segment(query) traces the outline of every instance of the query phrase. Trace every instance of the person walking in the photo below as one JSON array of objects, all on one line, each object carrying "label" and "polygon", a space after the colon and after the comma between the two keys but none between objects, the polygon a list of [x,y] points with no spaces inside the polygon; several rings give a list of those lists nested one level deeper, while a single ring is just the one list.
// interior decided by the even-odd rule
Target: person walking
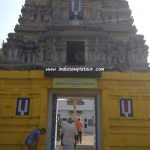
[{"label": "person walking", "polygon": [[36,129],[34,130],[30,133],[29,134],[25,140],[25,144],[28,146],[28,150],[37,150],[37,146],[39,139],[40,135],[44,134],[45,132],[46,134],[46,129],[44,128],[40,128],[42,129]]},{"label": "person walking", "polygon": [[65,123],[62,127],[62,143],[61,143],[63,147],[63,150],[73,150],[75,149],[77,140],[78,134],[77,130],[73,122],[72,118],[69,118],[68,121],[68,123]]},{"label": "person walking", "polygon": [[75,123],[78,133],[78,137],[81,145],[82,141],[82,136],[83,128],[83,124],[80,119],[79,117],[77,121],[76,120],[76,125]]}]

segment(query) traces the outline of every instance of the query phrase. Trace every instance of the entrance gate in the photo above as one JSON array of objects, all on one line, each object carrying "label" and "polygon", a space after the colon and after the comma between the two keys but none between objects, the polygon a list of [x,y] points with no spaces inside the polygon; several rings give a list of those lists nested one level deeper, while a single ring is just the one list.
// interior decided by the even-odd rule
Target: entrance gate
[{"label": "entrance gate", "polygon": [[[95,126],[94,137],[93,150],[101,150],[101,112],[100,114],[101,110],[100,95],[97,91],[88,91],[86,90],[74,92],[71,90],[58,90],[56,91],[51,91],[49,95],[49,117],[48,122],[49,120],[48,127],[48,143],[47,150],[56,150],[56,139],[57,119],[57,107],[58,97],[78,97],[92,97],[94,98],[95,114]],[[88,145],[84,145],[86,146],[86,149],[88,149]],[[91,145],[89,147],[91,150]],[[80,147],[82,147],[81,145]]]}]

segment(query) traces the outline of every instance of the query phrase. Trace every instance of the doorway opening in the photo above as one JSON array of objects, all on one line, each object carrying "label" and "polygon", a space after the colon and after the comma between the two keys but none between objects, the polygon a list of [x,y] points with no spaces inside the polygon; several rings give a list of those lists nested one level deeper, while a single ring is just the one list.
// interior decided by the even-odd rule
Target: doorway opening
[{"label": "doorway opening", "polygon": [[85,42],[83,41],[67,41],[67,65],[85,65]]},{"label": "doorway opening", "polygon": [[93,150],[101,150],[100,145],[101,147],[100,132],[100,119],[97,115],[99,111],[97,105],[98,100],[96,96],[75,95],[67,96],[62,94],[62,95],[53,94],[52,96],[51,111],[51,118],[49,121],[49,129],[50,136],[49,138],[50,140],[48,148],[50,150],[60,150],[62,149],[61,142],[61,126],[62,121],[66,120],[67,122],[68,118],[72,118],[75,124],[79,117],[83,125],[82,139],[82,143],[78,142],[77,147],[76,145],[76,150],[80,149]]}]

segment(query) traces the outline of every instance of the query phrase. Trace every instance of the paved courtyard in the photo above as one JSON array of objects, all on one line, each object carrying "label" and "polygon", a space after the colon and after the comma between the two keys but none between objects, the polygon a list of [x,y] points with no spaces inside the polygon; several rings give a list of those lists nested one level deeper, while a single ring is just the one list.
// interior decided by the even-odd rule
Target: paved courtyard
[{"label": "paved courtyard", "polygon": [[[94,138],[93,134],[83,134],[82,139],[82,144],[79,144],[78,142],[76,149],[77,150],[94,150],[94,144],[95,146],[94,142]],[[57,146],[56,150],[62,150],[62,145],[61,147],[60,142],[57,142]]]}]

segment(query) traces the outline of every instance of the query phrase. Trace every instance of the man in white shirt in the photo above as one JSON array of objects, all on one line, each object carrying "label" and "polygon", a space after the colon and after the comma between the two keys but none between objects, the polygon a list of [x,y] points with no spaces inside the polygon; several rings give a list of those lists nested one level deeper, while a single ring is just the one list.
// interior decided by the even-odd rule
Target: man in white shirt
[{"label": "man in white shirt", "polygon": [[68,119],[68,123],[67,123],[63,126],[62,127],[62,136],[63,134],[62,140],[63,150],[74,150],[74,148],[76,145],[76,140],[78,139],[76,139],[78,135],[77,129],[76,128],[73,122],[72,118],[70,118]]}]

